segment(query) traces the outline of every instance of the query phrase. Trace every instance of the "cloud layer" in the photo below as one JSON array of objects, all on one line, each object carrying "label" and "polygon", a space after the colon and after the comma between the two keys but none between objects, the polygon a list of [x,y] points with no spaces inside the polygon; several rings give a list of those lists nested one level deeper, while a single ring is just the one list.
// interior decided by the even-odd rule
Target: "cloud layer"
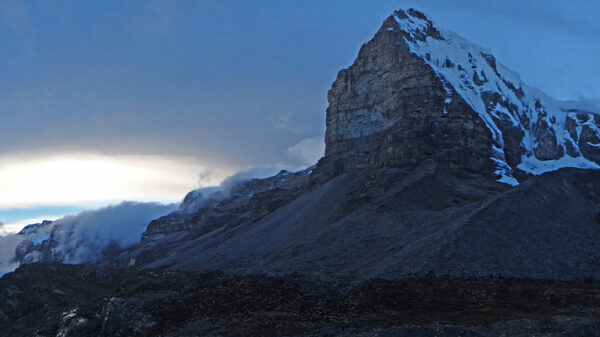
[{"label": "cloud layer", "polygon": [[92,211],[85,211],[73,216],[68,216],[53,222],[53,238],[58,244],[55,251],[64,263],[85,263],[94,262],[108,245],[113,243],[123,248],[130,246],[139,242],[142,234],[150,221],[168,213],[176,208],[176,205],[165,205],[153,203],[124,202],[116,205]]},{"label": "cloud layer", "polygon": [[327,92],[338,71],[352,63],[361,44],[368,40],[394,8],[412,5],[425,11],[444,26],[493,50],[501,61],[522,74],[524,80],[562,98],[599,97],[600,45],[596,14],[600,5],[589,1],[521,1],[483,2],[478,0],[440,1],[433,0],[329,1],[268,1],[260,5],[245,1],[150,1],[145,3],[114,1],[90,2],[76,5],[68,1],[47,3],[10,1],[0,1],[0,27],[7,28],[3,40],[4,47],[12,52],[2,55],[3,79],[0,84],[0,155],[17,151],[60,152],[131,153],[189,155],[218,166],[239,168],[282,161],[289,147],[303,139],[323,134]]},{"label": "cloud layer", "polygon": [[[0,220],[7,221],[2,215],[2,209],[22,207],[35,207],[43,205],[66,205],[97,206],[124,200],[173,202],[178,200],[190,190],[202,186],[215,185],[234,171],[229,168],[210,166],[194,158],[178,156],[121,156],[66,154],[59,154],[51,156],[36,157],[10,156],[0,157]],[[198,173],[203,170],[211,173],[200,178]]]},{"label": "cloud layer", "polygon": [[48,225],[36,227],[23,234],[11,234],[0,236],[0,273],[10,271],[19,264],[15,262],[17,246],[19,247],[21,260],[29,263],[49,260],[67,263],[94,263],[110,245],[115,245],[124,248],[138,243],[149,222],[176,209],[176,204],[167,205],[155,203],[121,202],[123,203],[94,210],[80,212],[76,215],[66,216],[55,221]]}]

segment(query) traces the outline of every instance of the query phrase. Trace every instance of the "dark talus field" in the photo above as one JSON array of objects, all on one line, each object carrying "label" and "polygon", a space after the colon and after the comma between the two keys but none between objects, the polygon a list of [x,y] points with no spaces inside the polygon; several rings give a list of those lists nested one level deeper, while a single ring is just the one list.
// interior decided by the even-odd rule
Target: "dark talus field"
[{"label": "dark talus field", "polygon": [[270,178],[237,182],[207,196],[192,190],[176,211],[151,222],[138,245],[124,249],[112,246],[94,266],[64,266],[56,252],[58,236],[51,235],[41,243],[25,239],[17,248],[17,258],[24,265],[1,280],[0,330],[9,335],[54,336],[336,335],[353,336],[592,336],[600,334],[600,201],[600,110],[588,104],[558,101],[521,82],[518,75],[501,65],[490,52],[444,30],[417,10],[396,11],[367,44],[363,45],[354,64],[339,73],[328,94],[326,153],[316,165],[300,172],[282,172]]},{"label": "dark talus field", "polygon": [[533,280],[478,278],[468,279],[434,278],[407,279],[390,281],[374,280],[353,284],[339,280],[335,283],[302,279],[296,275],[275,278],[263,275],[227,275],[220,273],[150,271],[129,269],[114,269],[46,263],[27,265],[0,280],[1,335],[6,336],[176,336],[405,336],[599,336],[600,329],[600,285],[590,280],[574,283]]}]

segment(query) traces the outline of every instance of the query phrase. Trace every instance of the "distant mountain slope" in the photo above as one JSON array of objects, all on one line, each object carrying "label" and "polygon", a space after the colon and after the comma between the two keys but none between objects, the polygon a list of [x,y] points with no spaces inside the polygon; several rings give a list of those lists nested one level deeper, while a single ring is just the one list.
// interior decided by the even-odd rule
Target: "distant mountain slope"
[{"label": "distant mountain slope", "polygon": [[297,198],[257,221],[247,217],[253,210],[223,221],[220,226],[212,227],[210,222],[191,223],[189,230],[166,232],[148,237],[140,246],[125,253],[115,260],[119,265],[136,260],[136,265],[151,268],[209,270],[218,269],[235,272],[287,274],[297,272],[327,277],[384,278],[399,278],[414,275],[484,276],[489,275],[542,278],[567,279],[600,276],[600,246],[600,192],[600,172],[566,169],[533,178],[513,188],[473,175],[451,173],[440,164],[430,162],[413,169],[385,169],[340,174],[322,185],[308,189]]}]

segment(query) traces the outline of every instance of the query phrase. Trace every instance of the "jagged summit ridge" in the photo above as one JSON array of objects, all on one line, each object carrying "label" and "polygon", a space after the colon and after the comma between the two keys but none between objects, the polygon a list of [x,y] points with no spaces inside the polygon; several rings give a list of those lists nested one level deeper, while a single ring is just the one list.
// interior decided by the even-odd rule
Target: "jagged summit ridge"
[{"label": "jagged summit ridge", "polygon": [[[329,143],[381,133],[390,133],[389,128],[413,127],[405,116],[418,110],[402,101],[409,99],[419,102],[421,108],[433,102],[433,107],[420,111],[422,119],[438,119],[439,116],[425,116],[429,114],[449,115],[448,121],[453,120],[455,114],[465,113],[463,108],[452,103],[456,98],[467,104],[485,125],[489,142],[485,156],[492,160],[493,170],[501,182],[515,185],[519,183],[515,177],[520,171],[535,175],[565,167],[600,168],[600,116],[572,102],[559,102],[549,97],[539,90],[523,83],[518,75],[496,61],[491,52],[470,42],[456,34],[442,29],[422,13],[412,9],[397,11],[387,19],[372,41],[364,45],[354,65],[343,71],[332,88],[334,95],[330,94],[329,127],[340,129],[335,123],[347,124],[350,131],[343,135],[328,132]],[[383,88],[372,77],[394,89],[387,91],[396,102],[371,101],[361,106],[359,95],[367,100]],[[483,166],[466,163],[458,157],[448,160],[456,166],[480,170]],[[427,132],[435,137],[448,137],[448,131],[435,127]],[[433,141],[424,149],[426,153],[444,151]],[[425,90],[425,93],[406,97],[398,92],[406,92],[411,89]],[[353,91],[354,97],[341,95],[335,91]],[[341,110],[345,110],[345,118],[334,118]],[[406,130],[400,132],[400,142],[406,139]],[[464,151],[482,150],[461,145]],[[439,83],[431,79],[430,71],[434,74]],[[359,102],[354,106],[349,105],[348,100]],[[391,54],[385,61],[380,55]],[[406,150],[393,155],[407,155]],[[398,77],[392,81],[386,80],[393,76]],[[341,151],[325,151],[330,154]],[[453,139],[459,145],[461,140]],[[438,91],[443,87],[443,95]],[[342,85],[344,90],[337,90]]]},{"label": "jagged summit ridge", "polygon": [[[491,131],[494,142],[493,158],[498,164],[498,173],[502,176],[501,180],[515,185],[511,167],[506,162],[504,151],[505,146],[502,131],[496,122],[510,123],[524,133],[521,145],[525,151],[519,168],[530,173],[537,173],[562,167],[599,168],[598,164],[585,158],[578,147],[579,133],[573,138],[566,129],[567,117],[577,121],[575,110],[570,113],[561,109],[559,103],[536,89],[523,84],[518,75],[496,61],[491,52],[476,45],[453,33],[435,28],[433,22],[424,15],[413,10],[394,12],[394,18],[399,28],[410,36],[404,39],[413,52],[423,58],[436,72],[447,85],[448,92],[454,88],[481,117]],[[555,153],[547,156],[534,153],[538,145],[535,131],[539,118],[556,139]],[[584,124],[590,126],[597,136],[600,136],[598,128],[593,122],[593,116],[589,115]],[[494,95],[493,102],[486,96]],[[566,146],[571,146],[571,156]],[[562,156],[557,155],[562,149]]]}]

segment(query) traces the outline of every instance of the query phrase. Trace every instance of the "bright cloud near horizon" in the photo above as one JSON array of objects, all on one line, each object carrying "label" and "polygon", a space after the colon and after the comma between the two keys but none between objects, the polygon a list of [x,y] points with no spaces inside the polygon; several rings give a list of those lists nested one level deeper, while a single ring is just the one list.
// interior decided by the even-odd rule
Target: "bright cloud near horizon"
[{"label": "bright cloud near horizon", "polygon": [[[43,220],[54,220],[66,214],[117,203],[124,200],[132,200],[145,202],[154,201],[167,204],[179,201],[188,191],[200,187],[217,185],[234,171],[225,167],[218,168],[204,167],[202,162],[195,158],[176,156],[127,155],[113,156],[90,154],[64,153],[30,158],[12,158],[0,157],[3,163],[0,167],[0,204],[0,220],[7,224],[0,228],[0,232],[16,232],[25,225]],[[198,174],[205,171],[203,176]]]},{"label": "bright cloud near horizon", "polygon": [[543,0],[489,2],[480,0],[384,0],[278,1],[205,0],[55,1],[0,0],[0,71],[0,221],[17,227],[28,221],[61,215],[125,200],[175,202],[191,189],[215,184],[239,170],[255,166],[300,167],[313,163],[322,154],[327,91],[339,70],[352,64],[361,45],[370,39],[386,17],[399,7],[414,7],[430,15],[439,24],[493,51],[499,61],[520,74],[524,81],[559,99],[600,100],[600,26],[596,25],[600,2]]},{"label": "bright cloud near horizon", "polygon": [[9,162],[0,166],[0,190],[12,192],[0,194],[0,209],[58,205],[67,205],[75,203],[82,205],[127,200],[172,202],[180,200],[184,194],[194,188],[217,185],[228,175],[233,173],[231,169],[221,168],[200,179],[197,172],[204,171],[208,172],[209,168],[203,168],[201,162],[194,158],[159,156],[111,156],[87,154],[62,154]]}]

